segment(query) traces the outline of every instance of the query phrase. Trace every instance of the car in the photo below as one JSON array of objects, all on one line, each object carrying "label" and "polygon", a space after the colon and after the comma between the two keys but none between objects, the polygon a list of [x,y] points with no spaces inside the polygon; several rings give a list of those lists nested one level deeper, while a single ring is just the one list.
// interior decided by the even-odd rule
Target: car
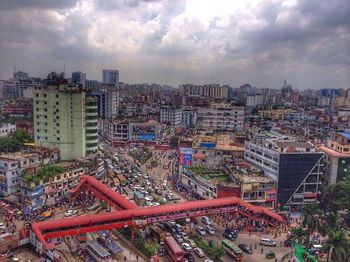
[{"label": "car", "polygon": [[195,260],[193,256],[190,252],[186,252],[184,255],[185,261],[192,262],[196,261]]},{"label": "car", "polygon": [[209,246],[213,248],[216,247],[216,244],[214,240],[209,240],[208,243]]},{"label": "car", "polygon": [[215,235],[215,230],[210,226],[209,225],[205,226],[205,228],[206,232],[210,235]]},{"label": "car", "polygon": [[244,252],[248,254],[252,254],[253,252],[252,248],[246,244],[239,244],[238,247]]},{"label": "car", "polygon": [[184,240],[188,240],[189,238],[190,237],[186,234],[188,233],[182,232],[178,233],[183,237]]},{"label": "car", "polygon": [[205,216],[202,217],[202,222],[206,225],[211,225],[212,223],[212,221],[210,221],[209,217]]},{"label": "car", "polygon": [[262,237],[260,240],[260,245],[263,246],[269,246],[276,247],[276,242],[267,237]]},{"label": "car", "polygon": [[193,250],[196,255],[201,258],[205,256],[205,254],[202,249],[197,247],[198,248],[194,248]]},{"label": "car", "polygon": [[275,253],[271,251],[267,251],[265,255],[265,258],[268,259],[272,259],[276,257]]},{"label": "car", "polygon": [[175,225],[178,230],[182,230],[182,226],[181,225],[176,223]]},{"label": "car", "polygon": [[149,186],[151,185],[150,181],[146,181],[146,185]]},{"label": "car", "polygon": [[146,174],[145,174],[142,176],[146,179],[148,179],[148,175]]},{"label": "car", "polygon": [[224,230],[223,236],[228,239],[231,240],[235,240],[237,238],[237,234],[232,230],[227,228]]},{"label": "car", "polygon": [[205,259],[204,262],[214,262],[214,261],[209,259]]},{"label": "car", "polygon": [[185,242],[183,243],[181,244],[183,245],[181,245],[184,250],[187,251],[191,251],[192,249],[192,247],[190,246],[191,245]]},{"label": "car", "polygon": [[157,195],[162,195],[162,190],[158,188],[157,189],[156,187],[155,192]]},{"label": "car", "polygon": [[197,226],[196,230],[199,235],[204,236],[206,235],[206,232],[204,228],[200,226]]},{"label": "car", "polygon": [[78,213],[76,210],[69,210],[65,212],[64,216],[67,217],[74,215]]},{"label": "car", "polygon": [[155,207],[156,206],[159,206],[161,204],[158,202],[154,202]]}]

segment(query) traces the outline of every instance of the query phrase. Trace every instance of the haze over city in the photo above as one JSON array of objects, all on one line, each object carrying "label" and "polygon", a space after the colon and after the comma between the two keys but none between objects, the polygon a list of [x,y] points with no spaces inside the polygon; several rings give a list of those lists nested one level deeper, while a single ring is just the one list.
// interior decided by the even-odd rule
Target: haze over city
[{"label": "haze over city", "polygon": [[176,86],[185,83],[203,84],[208,83],[228,84],[235,87],[248,82],[258,87],[280,88],[283,80],[287,79],[296,88],[348,88],[350,83],[350,57],[349,53],[350,39],[350,2],[342,0],[302,1],[295,0],[255,1],[142,1],[132,0],[116,1],[92,0],[70,1],[26,1],[0,1],[0,79],[7,79],[12,76],[13,66],[34,76],[45,77],[50,71],[63,71],[64,66],[67,74],[79,70],[86,72],[88,79],[101,79],[101,68],[118,68],[121,73],[120,81],[131,83],[151,82]]}]

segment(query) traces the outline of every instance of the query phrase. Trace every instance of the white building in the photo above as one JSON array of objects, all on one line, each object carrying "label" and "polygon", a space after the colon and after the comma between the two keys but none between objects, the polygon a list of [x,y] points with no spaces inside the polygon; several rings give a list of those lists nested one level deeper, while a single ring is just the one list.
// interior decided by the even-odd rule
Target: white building
[{"label": "white building", "polygon": [[7,136],[12,132],[16,131],[16,125],[8,123],[0,123],[0,137],[5,137]]},{"label": "white building", "polygon": [[255,106],[263,104],[263,97],[260,95],[248,95],[246,99],[246,106],[249,107],[255,107]]},{"label": "white building", "polygon": [[120,102],[118,89],[114,86],[109,84],[102,84],[96,92],[97,97],[98,95],[99,111],[99,117],[103,119],[109,118],[113,118],[117,116],[119,109]]},{"label": "white building", "polygon": [[243,128],[244,120],[244,107],[240,107],[231,105],[231,104],[222,103],[220,104],[214,104],[209,108],[198,108],[198,127],[204,130],[219,131],[229,131],[238,130]]},{"label": "white building", "polygon": [[199,97],[204,97],[216,99],[224,99],[229,97],[230,87],[228,86],[222,86],[217,84],[203,85],[199,85],[188,84],[184,85],[180,86],[182,96]]},{"label": "white building", "polygon": [[103,69],[103,78],[102,82],[108,84],[115,85],[115,86],[119,84],[119,71],[117,70],[111,70]]},{"label": "white building", "polygon": [[162,107],[160,111],[160,122],[164,124],[169,124],[174,127],[180,127],[182,124],[182,110],[177,108],[166,106],[167,107]]}]

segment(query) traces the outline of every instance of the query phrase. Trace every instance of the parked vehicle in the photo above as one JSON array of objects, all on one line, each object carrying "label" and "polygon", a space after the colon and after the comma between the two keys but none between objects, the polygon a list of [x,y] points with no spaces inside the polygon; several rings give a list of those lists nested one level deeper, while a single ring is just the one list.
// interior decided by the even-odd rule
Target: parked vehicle
[{"label": "parked vehicle", "polygon": [[253,252],[252,248],[246,244],[239,244],[238,247],[244,252],[248,254],[252,254]]},{"label": "parked vehicle", "polygon": [[205,254],[202,249],[197,247],[198,248],[195,248],[193,249],[195,254],[199,257],[201,258],[205,256]]},{"label": "parked vehicle", "polygon": [[267,260],[268,259],[272,259],[276,257],[275,253],[271,251],[267,251],[265,256]]},{"label": "parked vehicle", "polygon": [[192,247],[190,246],[191,245],[185,242],[183,243],[182,244],[182,248],[186,251],[191,251],[192,249]]},{"label": "parked vehicle", "polygon": [[223,234],[224,237],[230,240],[235,240],[237,237],[237,235],[233,230],[229,229],[226,228]]},{"label": "parked vehicle", "polygon": [[266,237],[262,237],[260,240],[260,245],[265,246],[269,246],[276,247],[276,242],[272,240],[271,239]]},{"label": "parked vehicle", "polygon": [[210,235],[215,235],[215,230],[210,226],[209,225],[205,226],[205,228],[206,232]]},{"label": "parked vehicle", "polygon": [[199,235],[204,236],[206,235],[206,232],[204,228],[200,226],[197,226],[196,230]]}]

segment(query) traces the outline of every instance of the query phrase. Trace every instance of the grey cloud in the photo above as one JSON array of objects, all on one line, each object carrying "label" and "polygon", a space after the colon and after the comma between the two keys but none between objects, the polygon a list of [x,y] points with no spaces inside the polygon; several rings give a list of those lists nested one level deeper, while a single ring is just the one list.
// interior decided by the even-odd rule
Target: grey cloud
[{"label": "grey cloud", "polygon": [[13,9],[28,8],[49,9],[61,9],[74,7],[78,1],[79,0],[4,0],[0,1],[0,9]]}]

